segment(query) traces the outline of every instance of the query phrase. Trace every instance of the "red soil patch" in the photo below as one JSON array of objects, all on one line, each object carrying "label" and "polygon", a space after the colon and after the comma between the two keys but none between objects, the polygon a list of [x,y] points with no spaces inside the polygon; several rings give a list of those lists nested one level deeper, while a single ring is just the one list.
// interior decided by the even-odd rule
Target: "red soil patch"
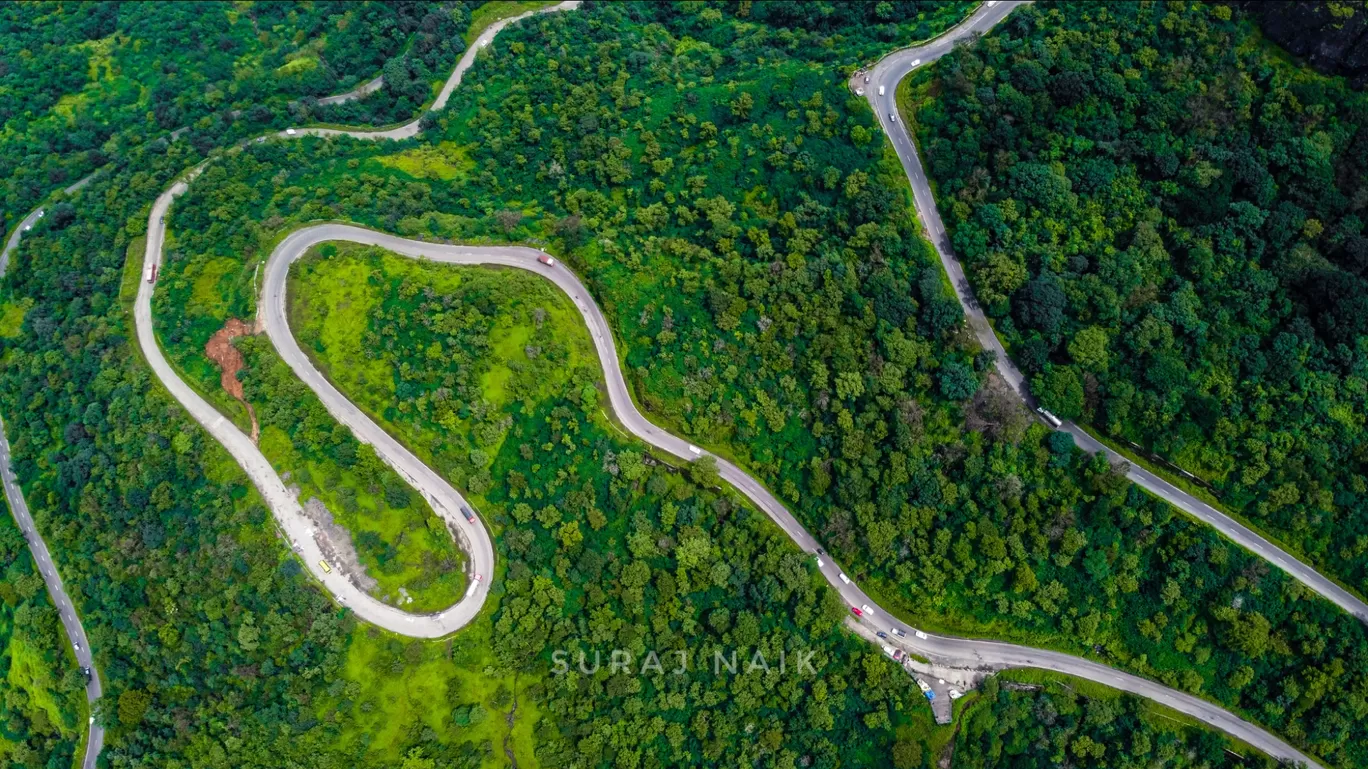
[{"label": "red soil patch", "polygon": [[251,439],[254,444],[259,441],[259,426],[252,405],[245,400],[242,383],[237,379],[237,373],[244,367],[244,358],[238,349],[231,342],[237,337],[255,334],[257,329],[240,320],[234,318],[228,320],[223,327],[210,338],[205,347],[205,354],[219,366],[221,373],[221,387],[245,406],[251,421]]}]

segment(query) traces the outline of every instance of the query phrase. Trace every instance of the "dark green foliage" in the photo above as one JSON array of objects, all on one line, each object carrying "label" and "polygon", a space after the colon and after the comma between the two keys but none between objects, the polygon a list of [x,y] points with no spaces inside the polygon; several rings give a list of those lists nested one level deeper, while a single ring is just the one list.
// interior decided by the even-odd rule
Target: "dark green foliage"
[{"label": "dark green foliage", "polygon": [[[68,185],[138,145],[185,126],[195,126],[187,137],[203,152],[234,137],[302,118],[308,111],[290,112],[292,100],[341,92],[391,65],[415,74],[395,79],[404,86],[376,116],[387,120],[407,117],[427,99],[427,80],[442,78],[454,62],[469,15],[462,3],[329,1],[304,4],[271,0],[243,6],[229,2],[163,2],[11,3],[0,6],[0,125],[6,129],[0,148],[0,205],[6,230],[56,187]],[[345,114],[364,118],[365,110]]]},{"label": "dark green foliage", "polygon": [[1262,754],[1250,752],[1242,758],[1229,750],[1227,741],[1212,731],[1180,727],[1167,715],[1151,712],[1149,704],[1129,696],[1081,696],[1068,684],[1025,685],[989,679],[980,700],[974,703],[956,738],[954,766],[966,769],[1048,769],[1061,766],[1106,768],[1147,767],[1154,769],[1255,769],[1271,769],[1278,764]]},{"label": "dark green foliage", "polygon": [[1368,433],[1363,429],[1368,398],[1368,239],[1363,208],[1368,196],[1368,95],[1287,65],[1229,5],[1046,2],[1018,10],[977,47],[959,49],[919,79],[938,79],[938,98],[924,102],[916,116],[954,242],[998,326],[1046,407],[1165,457],[1210,483],[1223,501],[1359,592],[1368,591]]}]

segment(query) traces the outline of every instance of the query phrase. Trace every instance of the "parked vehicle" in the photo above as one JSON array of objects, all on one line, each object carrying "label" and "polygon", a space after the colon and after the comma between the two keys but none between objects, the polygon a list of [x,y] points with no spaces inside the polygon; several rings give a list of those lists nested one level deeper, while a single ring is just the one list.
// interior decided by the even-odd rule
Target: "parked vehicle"
[{"label": "parked vehicle", "polygon": [[825,564],[823,560],[819,557],[816,558],[816,564],[819,569],[824,568]]},{"label": "parked vehicle", "polygon": [[332,569],[328,563],[324,560],[319,560],[319,565],[326,575],[332,573]]},{"label": "parked vehicle", "polygon": [[949,697],[953,700],[957,700],[963,696],[963,692],[954,688],[952,688],[948,690]]},{"label": "parked vehicle", "polygon": [[859,616],[863,616],[861,609],[857,607],[851,606],[851,611],[854,615]]},{"label": "parked vehicle", "polygon": [[915,680],[920,690],[925,693],[931,691],[929,686],[920,678],[916,678]]}]

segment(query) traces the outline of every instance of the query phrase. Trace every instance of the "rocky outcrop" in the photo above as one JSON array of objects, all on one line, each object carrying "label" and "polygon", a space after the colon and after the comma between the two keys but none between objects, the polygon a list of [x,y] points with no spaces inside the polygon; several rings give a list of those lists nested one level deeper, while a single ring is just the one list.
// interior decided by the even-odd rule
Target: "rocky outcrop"
[{"label": "rocky outcrop", "polygon": [[1236,5],[1257,22],[1266,36],[1323,74],[1345,76],[1355,89],[1368,87],[1368,4],[1362,0],[1310,0],[1298,2],[1273,2],[1265,0],[1244,0]]}]

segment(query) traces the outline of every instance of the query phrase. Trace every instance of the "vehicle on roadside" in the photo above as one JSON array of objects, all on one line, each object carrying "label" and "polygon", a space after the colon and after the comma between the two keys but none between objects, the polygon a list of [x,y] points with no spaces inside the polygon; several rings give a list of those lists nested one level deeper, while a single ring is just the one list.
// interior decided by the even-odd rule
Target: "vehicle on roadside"
[{"label": "vehicle on roadside", "polygon": [[953,700],[957,700],[963,696],[963,692],[954,688],[952,688],[947,691],[949,697]]},{"label": "vehicle on roadside", "polygon": [[320,567],[324,572],[326,574],[330,574],[332,571],[332,569],[328,563],[324,560],[320,560],[318,563]]},{"label": "vehicle on roadside", "polygon": [[545,265],[554,267],[556,265],[556,261],[554,258],[547,255],[542,255],[537,258],[539,262]]},{"label": "vehicle on roadside", "polygon": [[840,580],[846,585],[852,584],[851,580],[841,571],[838,575]]},{"label": "vehicle on roadside", "polygon": [[919,688],[923,692],[930,692],[930,688],[921,678],[916,678],[915,680]]},{"label": "vehicle on roadside", "polygon": [[475,517],[471,510],[466,506],[462,504],[461,509],[462,514],[467,521],[473,523],[475,522]]},{"label": "vehicle on roadside", "polygon": [[870,83],[871,76],[867,73],[864,77],[864,83],[868,84],[869,83]]},{"label": "vehicle on roadside", "polygon": [[905,655],[904,651],[901,649],[896,649],[893,651],[892,658],[896,661],[902,661]]},{"label": "vehicle on roadside", "polygon": [[865,89],[862,87],[858,87],[854,90],[858,96],[863,96],[865,93]]},{"label": "vehicle on roadside", "polygon": [[890,658],[894,656],[895,650],[889,646],[885,645],[881,647],[886,655],[887,654]]},{"label": "vehicle on roadside", "polygon": [[819,557],[815,558],[816,564],[819,569],[824,568],[825,564],[823,560]]},{"label": "vehicle on roadside", "polygon": [[859,607],[851,606],[850,609],[853,614],[857,616],[864,616],[861,610]]}]

